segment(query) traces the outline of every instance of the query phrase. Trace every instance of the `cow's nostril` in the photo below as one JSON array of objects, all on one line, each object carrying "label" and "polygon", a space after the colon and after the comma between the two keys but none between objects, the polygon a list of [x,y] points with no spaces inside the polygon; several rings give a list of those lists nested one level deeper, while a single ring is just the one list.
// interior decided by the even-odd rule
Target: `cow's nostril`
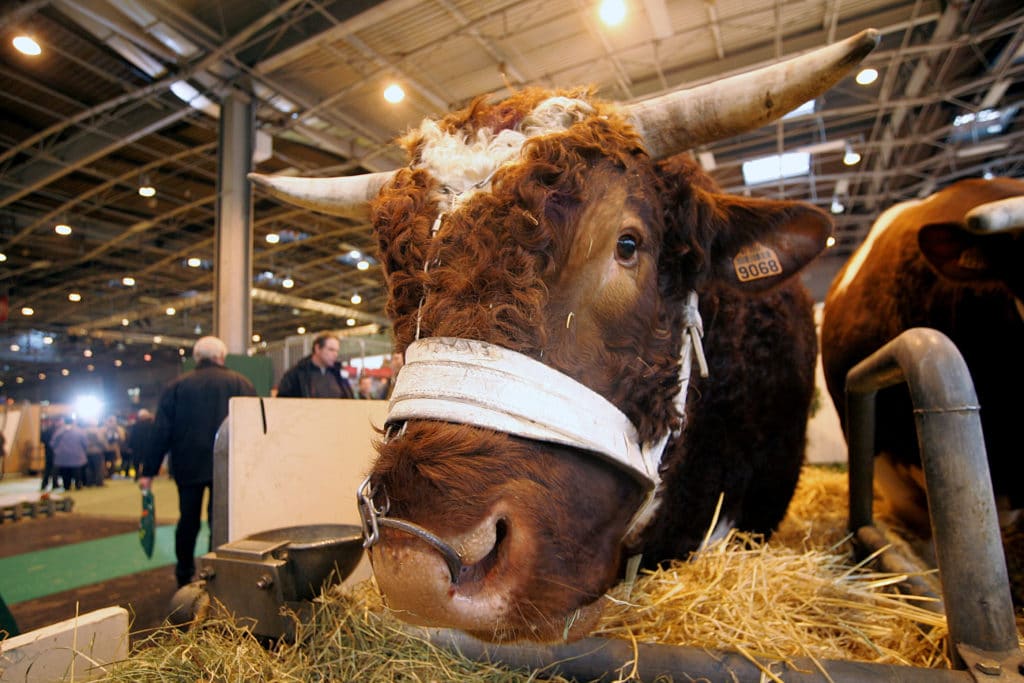
[{"label": "cow's nostril", "polygon": [[461,589],[480,586],[487,576],[499,561],[504,540],[507,536],[509,531],[508,521],[502,517],[495,521],[494,538],[494,544],[488,553],[475,563],[461,566],[459,578],[457,582]]}]

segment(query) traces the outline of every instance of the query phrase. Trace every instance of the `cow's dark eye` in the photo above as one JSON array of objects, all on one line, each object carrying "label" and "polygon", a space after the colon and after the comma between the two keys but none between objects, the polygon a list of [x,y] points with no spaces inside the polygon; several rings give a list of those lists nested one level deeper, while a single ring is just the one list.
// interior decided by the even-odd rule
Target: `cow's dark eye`
[{"label": "cow's dark eye", "polygon": [[629,262],[634,261],[638,247],[638,239],[633,235],[629,234],[625,234],[618,237],[616,248],[616,255],[618,260],[624,262]]}]

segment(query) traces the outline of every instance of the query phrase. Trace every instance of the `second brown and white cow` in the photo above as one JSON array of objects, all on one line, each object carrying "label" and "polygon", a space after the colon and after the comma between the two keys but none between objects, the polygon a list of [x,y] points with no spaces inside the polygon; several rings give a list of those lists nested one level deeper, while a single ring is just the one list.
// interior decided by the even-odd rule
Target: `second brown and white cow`
[{"label": "second brown and white cow", "polygon": [[[881,214],[866,239],[833,281],[826,299],[821,333],[822,359],[829,391],[840,415],[845,419],[844,383],[847,372],[858,362],[910,327],[930,327],[943,332],[957,346],[969,368],[981,408],[980,416],[994,489],[1002,511],[1024,508],[1024,464],[1020,435],[1019,394],[1024,380],[1024,181],[1007,178],[962,180],[926,198],[898,204]],[[928,535],[928,510],[911,402],[906,388],[901,385],[879,391],[876,402],[876,484],[894,514],[919,534]]]},{"label": "second brown and white cow", "polygon": [[[388,604],[410,622],[455,627],[493,640],[574,638],[586,633],[599,613],[600,597],[620,577],[625,556],[641,552],[646,565],[689,555],[709,533],[736,527],[769,533],[784,515],[799,475],[816,350],[809,297],[793,276],[820,251],[832,227],[827,214],[806,204],[723,195],[693,162],[674,156],[701,143],[762,125],[830,87],[870,51],[878,37],[869,31],[817,54],[705,87],[624,106],[599,100],[587,91],[523,90],[502,101],[477,100],[467,109],[424,124],[403,139],[411,163],[392,175],[333,179],[255,178],[283,197],[318,210],[345,214],[369,203],[386,275],[396,345],[407,357],[395,387],[380,456],[359,495],[375,576]],[[701,377],[701,356],[690,365],[702,330],[708,377]]]}]

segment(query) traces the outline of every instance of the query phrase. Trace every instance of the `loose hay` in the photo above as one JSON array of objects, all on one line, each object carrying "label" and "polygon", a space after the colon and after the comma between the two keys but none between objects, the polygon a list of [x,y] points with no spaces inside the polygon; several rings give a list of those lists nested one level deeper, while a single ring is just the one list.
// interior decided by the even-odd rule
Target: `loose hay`
[{"label": "loose hay", "polygon": [[[660,570],[642,574],[632,586],[617,586],[608,597],[611,604],[595,635],[739,652],[745,657],[787,660],[798,658],[848,660],[947,668],[946,642],[948,634],[944,618],[918,605],[920,599],[896,594],[891,586],[903,577],[850,566],[846,537],[846,473],[812,466],[805,470],[786,519],[770,542],[739,532],[698,554],[689,562],[674,562]],[[550,677],[543,671],[523,672],[463,659],[411,635],[384,609],[371,581],[350,589],[327,591],[317,600],[312,618],[297,625],[295,642],[265,647],[243,627],[225,618],[209,619],[185,632],[166,628],[135,644],[133,656],[101,680],[114,681],[423,681],[464,681],[480,683],[527,681]]]}]

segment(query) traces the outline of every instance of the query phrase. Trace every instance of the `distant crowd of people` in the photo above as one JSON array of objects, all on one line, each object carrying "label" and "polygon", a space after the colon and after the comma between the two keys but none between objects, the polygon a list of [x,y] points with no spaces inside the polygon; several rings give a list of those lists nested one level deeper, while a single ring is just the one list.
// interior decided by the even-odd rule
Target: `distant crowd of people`
[{"label": "distant crowd of people", "polygon": [[59,488],[66,490],[105,485],[105,481],[112,478],[136,478],[138,474],[138,461],[150,437],[154,420],[152,413],[142,408],[123,426],[117,415],[110,415],[102,423],[95,419],[76,419],[71,415],[43,417],[40,440],[44,450],[44,466],[41,490],[46,491]]}]

